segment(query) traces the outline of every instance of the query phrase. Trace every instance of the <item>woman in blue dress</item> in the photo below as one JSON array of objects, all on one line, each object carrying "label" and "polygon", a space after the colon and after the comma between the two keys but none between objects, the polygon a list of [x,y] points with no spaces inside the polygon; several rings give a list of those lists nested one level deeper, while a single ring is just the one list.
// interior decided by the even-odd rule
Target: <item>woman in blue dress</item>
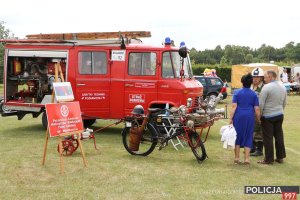
[{"label": "woman in blue dress", "polygon": [[260,122],[260,114],[258,97],[256,93],[250,89],[253,79],[250,73],[245,75],[240,79],[243,85],[243,88],[239,89],[234,92],[232,102],[232,106],[230,118],[230,122],[236,128],[237,136],[235,146],[235,156],[234,163],[239,165],[240,161],[240,148],[244,148],[244,164],[250,164],[250,151],[252,147],[254,127],[255,123],[255,114],[257,118],[259,124]]}]

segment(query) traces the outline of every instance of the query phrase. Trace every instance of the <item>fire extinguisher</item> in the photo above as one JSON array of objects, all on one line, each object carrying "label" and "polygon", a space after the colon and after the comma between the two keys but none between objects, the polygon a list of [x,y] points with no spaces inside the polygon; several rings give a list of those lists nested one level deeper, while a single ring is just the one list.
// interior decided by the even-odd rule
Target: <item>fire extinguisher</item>
[{"label": "fire extinguisher", "polygon": [[21,73],[21,63],[18,58],[15,58],[13,63],[13,67],[14,75],[17,75]]}]

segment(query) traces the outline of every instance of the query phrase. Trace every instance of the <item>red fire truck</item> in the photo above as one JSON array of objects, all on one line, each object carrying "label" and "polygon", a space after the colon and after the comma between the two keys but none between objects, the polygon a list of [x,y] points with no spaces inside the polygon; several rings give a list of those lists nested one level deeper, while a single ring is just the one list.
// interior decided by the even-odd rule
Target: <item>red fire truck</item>
[{"label": "red fire truck", "polygon": [[51,102],[51,96],[53,88],[54,74],[54,67],[56,63],[60,63],[65,81],[70,82],[74,93],[75,100],[79,101],[85,125],[88,126],[94,123],[96,119],[122,119],[131,112],[135,105],[140,104],[145,108],[154,107],[179,106],[186,103],[188,98],[192,99],[193,105],[197,104],[203,92],[202,85],[193,78],[191,65],[186,48],[182,42],[182,47],[175,47],[168,37],[162,46],[153,46],[142,44],[138,38],[151,36],[150,32],[139,32],[85,33],[46,34],[28,35],[27,39],[13,40],[1,40],[5,45],[4,70],[4,98],[1,106],[2,116],[16,115],[20,121],[27,114],[37,117],[43,112],[43,125],[46,126],[45,104]]}]

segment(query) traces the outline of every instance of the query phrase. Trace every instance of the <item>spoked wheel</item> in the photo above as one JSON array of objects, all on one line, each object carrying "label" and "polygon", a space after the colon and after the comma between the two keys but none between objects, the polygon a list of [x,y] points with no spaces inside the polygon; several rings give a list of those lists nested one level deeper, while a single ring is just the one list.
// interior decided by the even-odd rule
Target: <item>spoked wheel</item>
[{"label": "spoked wheel", "polygon": [[72,140],[73,145],[74,147],[74,151],[76,151],[78,147],[78,142],[75,138],[75,140]]},{"label": "spoked wheel", "polygon": [[125,148],[130,154],[135,155],[146,156],[150,154],[155,148],[157,144],[158,140],[156,131],[152,124],[148,123],[145,127],[145,128],[142,132],[140,138],[137,143],[138,144],[132,144],[135,136],[131,134],[133,134],[130,127],[125,127],[122,131],[122,138],[123,144]]},{"label": "spoked wheel", "polygon": [[198,132],[192,131],[189,134],[190,143],[189,144],[194,155],[197,159],[198,161],[202,161],[206,159],[207,157],[207,156],[206,152],[205,147],[201,139],[197,133]]},{"label": "spoked wheel", "polygon": [[[74,151],[75,151],[74,148],[73,142],[70,140],[63,140],[62,142],[63,146],[62,147],[62,154],[65,156],[71,156]],[[57,149],[58,151],[59,153],[59,144]]]}]

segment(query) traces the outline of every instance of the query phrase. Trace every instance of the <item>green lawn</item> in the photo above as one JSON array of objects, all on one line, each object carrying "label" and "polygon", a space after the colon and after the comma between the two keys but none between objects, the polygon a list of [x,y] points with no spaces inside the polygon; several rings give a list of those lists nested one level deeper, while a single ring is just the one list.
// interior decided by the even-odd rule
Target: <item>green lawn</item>
[{"label": "green lawn", "polygon": [[[261,158],[252,158],[250,166],[233,165],[234,156],[232,151],[222,149],[219,132],[221,126],[227,124],[229,120],[220,120],[213,127],[205,145],[209,158],[201,164],[197,163],[191,151],[187,148],[176,151],[171,145],[161,151],[156,150],[147,157],[137,157],[129,155],[125,150],[121,141],[121,135],[122,125],[108,129],[96,134],[96,138],[99,151],[94,150],[92,140],[86,140],[82,141],[89,167],[84,167],[79,150],[70,157],[64,157],[65,175],[60,174],[59,156],[57,152],[57,138],[50,138],[48,146],[45,166],[41,165],[45,135],[45,131],[41,125],[41,117],[34,119],[27,115],[21,122],[15,117],[0,118],[0,150],[1,154],[0,171],[0,199],[116,199],[151,199],[234,199],[281,199],[281,195],[244,195],[244,186],[254,185],[273,186],[291,186],[300,185],[300,144],[299,124],[300,118],[299,110],[300,102],[300,96],[289,96],[284,123],[284,129],[287,157],[284,164],[275,164],[271,166],[263,166],[255,163]],[[95,129],[111,121],[95,123]],[[230,102],[230,97],[225,102]]]},{"label": "green lawn", "polygon": [[3,96],[4,88],[3,89],[3,84],[0,84],[0,96]]}]

